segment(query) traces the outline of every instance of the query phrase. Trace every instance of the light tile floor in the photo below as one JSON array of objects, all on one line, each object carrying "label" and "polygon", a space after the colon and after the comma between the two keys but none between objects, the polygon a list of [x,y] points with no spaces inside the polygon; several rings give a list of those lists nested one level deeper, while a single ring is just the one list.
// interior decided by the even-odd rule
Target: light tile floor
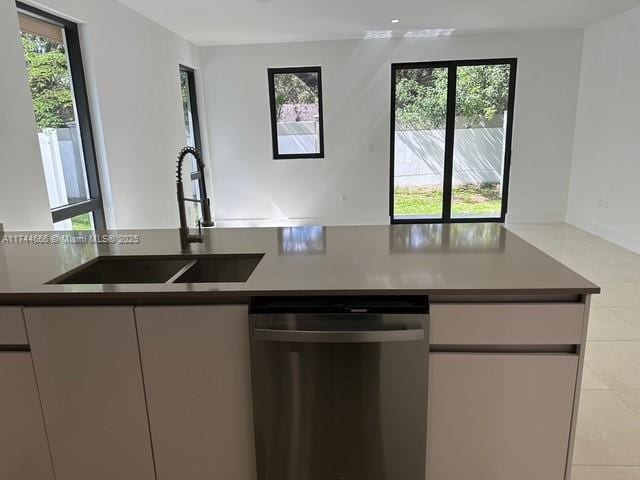
[{"label": "light tile floor", "polygon": [[513,232],[602,287],[602,294],[593,296],[577,430],[572,480],[640,480],[640,256],[572,226],[564,224],[517,225],[507,225]]}]

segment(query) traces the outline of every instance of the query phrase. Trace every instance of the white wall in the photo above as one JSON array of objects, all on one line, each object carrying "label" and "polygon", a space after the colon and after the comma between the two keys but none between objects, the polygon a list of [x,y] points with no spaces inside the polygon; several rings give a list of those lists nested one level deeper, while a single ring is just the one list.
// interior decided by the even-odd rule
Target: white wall
[{"label": "white wall", "polygon": [[640,58],[638,53],[640,44],[640,7],[589,27],[585,31],[570,192],[567,221],[626,247],[640,252],[640,155],[638,149],[640,129]]},{"label": "white wall", "polygon": [[[252,219],[296,219],[313,223],[382,223],[388,220],[390,63],[452,59],[515,57],[519,58],[509,216],[510,221],[563,221],[566,208],[576,104],[582,30],[457,36],[417,39],[352,40],[245,46],[209,47],[201,49],[203,75],[207,90],[207,111],[214,173],[215,211],[219,224],[245,224]],[[326,158],[318,160],[272,160],[267,82],[267,66],[322,65]]]},{"label": "white wall", "polygon": [[[175,195],[175,163],[177,152],[185,143],[178,68],[181,63],[195,68],[199,67],[199,53],[197,47],[113,0],[42,0],[35,5],[81,23],[81,40],[101,172],[108,224],[112,228],[174,227],[179,223]],[[0,185],[6,181],[12,186],[12,191],[0,190],[0,222],[5,221],[5,229],[24,228],[42,228],[40,219],[49,217],[43,175],[37,148],[37,139],[15,14],[15,3],[11,0],[0,0],[0,57],[2,68],[0,83],[0,98],[7,102],[12,116],[2,114],[2,132],[6,123],[15,123],[8,138],[2,139],[3,155],[0,165]],[[24,198],[25,209],[33,218],[13,211],[15,201],[9,206],[10,197]],[[18,187],[28,179],[27,166],[34,183],[27,189]],[[25,163],[25,173],[15,171],[16,158]],[[206,127],[206,115],[201,111],[202,127]],[[202,101],[203,92],[201,87],[198,92]]]},{"label": "white wall", "polygon": [[52,224],[42,166],[39,155],[38,141],[30,94],[28,86],[24,55],[18,33],[18,25],[14,0],[0,0],[0,223],[4,223],[5,230],[42,229],[52,229]]}]

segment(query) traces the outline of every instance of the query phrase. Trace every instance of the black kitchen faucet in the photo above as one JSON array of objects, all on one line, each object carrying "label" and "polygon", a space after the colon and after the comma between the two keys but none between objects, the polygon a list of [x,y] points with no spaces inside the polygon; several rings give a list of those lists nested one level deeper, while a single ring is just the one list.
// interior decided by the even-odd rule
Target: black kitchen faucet
[{"label": "black kitchen faucet", "polygon": [[[183,250],[188,250],[191,243],[203,243],[202,226],[208,227],[215,225],[211,218],[210,201],[207,196],[204,175],[204,164],[200,152],[196,149],[192,147],[185,147],[179,152],[177,166],[177,179],[176,184],[180,223],[180,234],[181,246]],[[190,177],[199,179],[201,198],[185,198],[182,177],[182,165],[185,157],[190,154],[195,157],[197,166],[197,171]],[[197,220],[198,234],[191,234],[187,222],[185,204],[187,201],[201,204],[202,218]]]}]

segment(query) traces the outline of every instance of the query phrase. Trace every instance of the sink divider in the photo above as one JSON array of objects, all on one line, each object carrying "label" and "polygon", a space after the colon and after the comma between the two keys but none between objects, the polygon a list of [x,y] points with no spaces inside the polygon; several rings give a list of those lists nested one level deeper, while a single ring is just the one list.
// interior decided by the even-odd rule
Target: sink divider
[{"label": "sink divider", "polygon": [[191,268],[198,262],[198,259],[193,259],[193,260],[179,270],[169,279],[164,283],[166,284],[170,284],[174,283],[174,282]]}]

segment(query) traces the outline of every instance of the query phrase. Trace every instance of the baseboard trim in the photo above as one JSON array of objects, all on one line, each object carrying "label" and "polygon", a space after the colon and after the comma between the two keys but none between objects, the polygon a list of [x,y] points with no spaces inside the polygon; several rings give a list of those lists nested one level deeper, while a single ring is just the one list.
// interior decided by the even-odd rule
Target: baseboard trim
[{"label": "baseboard trim", "polygon": [[216,218],[216,226],[221,227],[271,227],[304,226],[319,225],[326,226],[355,225],[389,225],[389,217],[359,217],[353,218],[331,217],[326,218],[322,217],[310,217],[306,218]]},{"label": "baseboard trim", "polygon": [[565,219],[565,215],[561,213],[553,213],[531,214],[512,214],[508,213],[506,217],[506,224],[526,223],[564,223]]},{"label": "baseboard trim", "polygon": [[567,213],[565,219],[566,223],[574,226],[594,235],[596,235],[617,245],[640,254],[640,239],[635,238],[605,226],[599,225],[574,214]]},{"label": "baseboard trim", "polygon": [[[389,225],[389,217],[324,217],[262,218],[218,218],[216,220],[216,226],[223,227],[268,227],[291,226],[320,225],[327,226],[338,225]],[[541,214],[507,214],[506,223],[565,223],[565,216],[563,213],[545,213]]]}]

